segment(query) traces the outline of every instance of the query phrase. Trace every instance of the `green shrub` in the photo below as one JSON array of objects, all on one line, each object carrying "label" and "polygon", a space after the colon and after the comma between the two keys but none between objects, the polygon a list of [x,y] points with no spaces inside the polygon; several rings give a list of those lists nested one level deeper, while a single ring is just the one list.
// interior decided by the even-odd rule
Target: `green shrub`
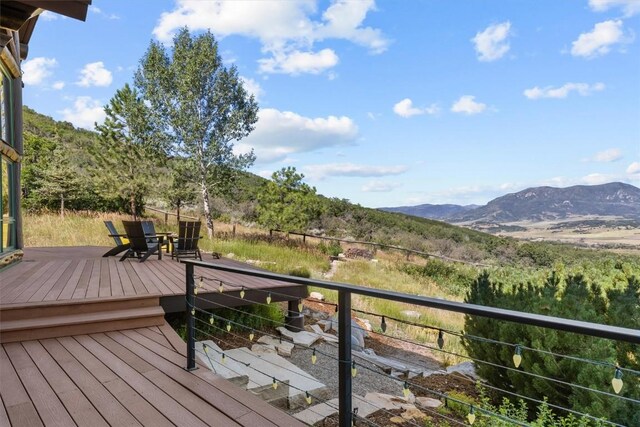
[{"label": "green shrub", "polygon": [[292,276],[300,277],[305,278],[309,278],[311,277],[311,273],[308,268],[304,267],[297,267],[289,271],[289,275]]}]

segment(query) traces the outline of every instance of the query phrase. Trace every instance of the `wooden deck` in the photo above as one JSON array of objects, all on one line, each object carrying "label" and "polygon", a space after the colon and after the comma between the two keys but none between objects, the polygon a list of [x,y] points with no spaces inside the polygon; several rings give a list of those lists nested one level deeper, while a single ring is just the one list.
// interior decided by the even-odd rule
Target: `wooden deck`
[{"label": "wooden deck", "polygon": [[[0,304],[4,306],[12,304],[77,300],[100,298],[157,295],[161,297],[161,303],[167,312],[184,311],[185,278],[184,265],[173,260],[168,256],[164,255],[161,261],[153,257],[142,263],[129,259],[122,262],[118,261],[119,257],[101,258],[109,248],[103,247],[56,247],[54,248],[26,248],[23,261],[17,265],[0,272]],[[218,292],[218,280],[246,287],[246,301],[264,300],[264,294],[258,290],[274,290],[274,293],[290,295],[292,299],[304,297],[304,288],[272,280],[238,276],[232,273],[218,272],[209,269],[195,268],[195,275],[214,280],[204,282],[205,287],[201,294],[210,293],[213,300]],[[229,259],[214,259],[209,255],[203,258],[208,261],[248,267],[248,265]],[[219,301],[226,305],[238,305],[237,301],[232,298],[223,299]],[[228,286],[227,290],[233,295],[238,294],[241,288]],[[273,301],[286,299],[274,294]]]},{"label": "wooden deck", "polygon": [[0,425],[5,426],[162,426],[301,426],[300,422],[249,393],[216,376],[204,366],[192,372],[184,371],[186,345],[166,323],[158,327],[152,327],[4,344],[0,349],[0,399]]},{"label": "wooden deck", "polygon": [[[165,313],[185,310],[185,266],[165,256],[162,260],[152,258],[143,263],[132,260],[118,261],[117,257],[101,258],[108,248],[92,247],[58,247],[54,248],[26,248],[23,261],[0,272],[0,425],[27,426],[177,425],[182,426],[299,426],[304,424],[248,392],[218,377],[205,367],[189,372],[182,369],[186,364],[186,345],[164,320]],[[201,308],[244,304],[264,300],[266,292],[273,292],[272,300],[294,300],[305,296],[306,288],[276,281],[242,277],[232,274],[196,268],[196,276],[207,278],[198,296]],[[229,259],[215,260],[210,261],[249,267]],[[238,287],[227,285],[223,294],[218,290],[220,280]],[[243,286],[246,298],[237,298]]]}]

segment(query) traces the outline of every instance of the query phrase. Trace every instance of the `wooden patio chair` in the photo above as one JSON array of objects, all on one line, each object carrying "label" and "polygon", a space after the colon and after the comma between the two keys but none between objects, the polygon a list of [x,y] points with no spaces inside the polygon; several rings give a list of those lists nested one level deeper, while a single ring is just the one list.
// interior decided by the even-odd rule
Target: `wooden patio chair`
[{"label": "wooden patio chair", "polygon": [[115,256],[129,249],[130,245],[129,241],[126,237],[126,234],[119,234],[112,221],[105,220],[104,223],[109,232],[108,236],[114,239],[116,246],[105,253],[103,257]]},{"label": "wooden patio chair", "polygon": [[[169,241],[166,237],[173,233],[157,233],[155,229],[154,221],[141,221],[142,227],[145,234],[148,238],[148,243],[155,244],[159,244],[161,248],[164,247],[169,254]],[[158,237],[158,236],[165,236],[160,243]]]},{"label": "wooden patio chair", "polygon": [[153,254],[157,252],[159,261],[162,257],[161,246],[164,240],[164,236],[152,236],[157,238],[157,242],[153,243],[149,241],[151,236],[146,235],[140,221],[123,221],[123,225],[127,236],[130,242],[130,246],[126,253],[119,259],[123,262],[126,258],[133,257],[137,258],[139,262],[143,262]]},{"label": "wooden patio chair", "polygon": [[169,236],[172,248],[171,255],[172,259],[175,257],[177,261],[182,257],[193,257],[202,260],[201,252],[198,247],[198,243],[201,237],[199,236],[201,225],[201,221],[180,221],[178,236]]}]

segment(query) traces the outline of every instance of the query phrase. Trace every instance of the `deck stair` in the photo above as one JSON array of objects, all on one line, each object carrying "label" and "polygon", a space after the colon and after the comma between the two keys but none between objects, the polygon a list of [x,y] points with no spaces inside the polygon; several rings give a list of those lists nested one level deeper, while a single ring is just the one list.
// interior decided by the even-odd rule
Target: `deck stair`
[{"label": "deck stair", "polygon": [[139,328],[163,325],[165,311],[160,307],[158,295],[145,295],[141,296],[116,297],[20,304],[0,305],[0,343],[5,343],[67,336]]}]

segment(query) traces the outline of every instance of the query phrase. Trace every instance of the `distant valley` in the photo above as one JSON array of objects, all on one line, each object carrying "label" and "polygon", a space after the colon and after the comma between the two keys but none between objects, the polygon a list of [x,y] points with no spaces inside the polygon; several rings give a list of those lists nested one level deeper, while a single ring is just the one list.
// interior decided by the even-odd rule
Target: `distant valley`
[{"label": "distant valley", "polygon": [[588,186],[582,185],[563,188],[547,187],[534,187],[499,197],[482,206],[466,205],[426,205],[380,208],[382,210],[440,220],[495,234],[504,235],[531,240],[545,240],[560,241],[582,245],[640,247],[640,189],[630,184],[615,182],[599,185]]}]

